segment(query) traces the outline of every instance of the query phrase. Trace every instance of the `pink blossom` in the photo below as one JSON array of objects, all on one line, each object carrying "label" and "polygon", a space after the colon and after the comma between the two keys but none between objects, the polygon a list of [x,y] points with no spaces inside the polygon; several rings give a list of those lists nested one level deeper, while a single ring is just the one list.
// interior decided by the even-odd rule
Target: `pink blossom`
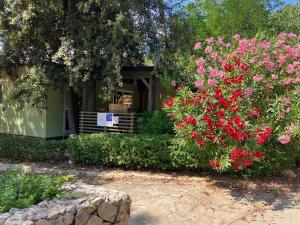
[{"label": "pink blossom", "polygon": [[250,63],[255,64],[257,62],[257,58],[254,57],[250,59]]},{"label": "pink blossom", "polygon": [[283,32],[282,31],[279,35],[279,39],[285,41],[286,39],[287,34]]},{"label": "pink blossom", "polygon": [[288,35],[288,39],[289,38],[293,40],[297,39],[297,35],[293,33],[289,33]]},{"label": "pink blossom", "polygon": [[210,37],[206,39],[207,43],[210,44],[214,42],[214,37]]},{"label": "pink blossom", "polygon": [[218,71],[218,75],[217,76],[222,79],[226,78],[225,77],[225,73],[222,71]]},{"label": "pink blossom", "polygon": [[292,47],[288,45],[285,45],[284,48],[285,52],[289,54],[288,55],[292,58],[296,58],[299,57],[299,54],[297,50]]},{"label": "pink blossom", "polygon": [[275,45],[275,47],[279,47],[283,45],[285,42],[285,40],[278,40]]},{"label": "pink blossom", "polygon": [[259,82],[263,80],[263,77],[260,75],[255,75],[253,78],[253,79],[255,82]]},{"label": "pink blossom", "polygon": [[211,56],[213,59],[217,59],[218,57],[218,53],[214,51],[214,52],[211,53]]},{"label": "pink blossom", "polygon": [[201,49],[201,45],[202,46],[200,42],[196,42],[198,43],[195,43],[194,49],[197,50]]},{"label": "pink blossom", "polygon": [[285,113],[284,112],[282,113],[277,117],[280,119],[284,119],[285,117]]},{"label": "pink blossom", "polygon": [[278,75],[272,74],[271,78],[273,79],[271,80],[278,80]]},{"label": "pink blossom", "polygon": [[284,98],[283,100],[282,98],[282,103],[285,105],[289,105],[291,103],[291,99],[289,98]]},{"label": "pink blossom", "polygon": [[217,84],[217,80],[213,79],[208,79],[208,84],[209,86],[213,86]]},{"label": "pink blossom", "polygon": [[231,43],[227,43],[224,45],[228,48],[231,48],[232,44],[231,46]]},{"label": "pink blossom", "polygon": [[213,77],[217,77],[218,75],[218,70],[215,69],[211,67],[207,68],[209,69],[210,76]]},{"label": "pink blossom", "polygon": [[197,74],[199,75],[203,75],[207,72],[206,71],[204,67],[198,67],[197,70]]},{"label": "pink blossom", "polygon": [[205,49],[205,53],[208,54],[212,51],[212,47],[211,46],[207,46]]},{"label": "pink blossom", "polygon": [[278,139],[281,144],[288,144],[291,140],[291,136],[287,134],[283,134],[285,135],[280,136]]},{"label": "pink blossom", "polygon": [[289,64],[287,67],[286,72],[290,74],[294,72],[295,71],[294,66],[293,64]]},{"label": "pink blossom", "polygon": [[204,82],[202,81],[197,81],[196,80],[195,85],[197,88],[202,88],[204,86]]},{"label": "pink blossom", "polygon": [[271,45],[270,46],[270,42],[266,41],[265,41],[263,43],[262,41],[262,46],[266,52],[267,51],[269,50]]},{"label": "pink blossom", "polygon": [[286,113],[290,113],[292,110],[291,106],[290,108],[289,106],[285,111]]},{"label": "pink blossom", "polygon": [[177,82],[174,80],[172,80],[171,83],[172,86],[175,87],[176,87]]},{"label": "pink blossom", "polygon": [[237,49],[238,51],[242,52],[242,53],[247,51],[247,46],[248,44],[246,39],[243,39],[239,41],[239,45]]},{"label": "pink blossom", "polygon": [[238,34],[236,34],[232,37],[236,40],[239,41],[240,39],[240,35]]},{"label": "pink blossom", "polygon": [[205,60],[201,57],[196,61],[196,65],[199,67],[204,67],[205,65]]},{"label": "pink blossom", "polygon": [[250,87],[249,87],[244,90],[244,94],[249,97],[251,97],[254,92],[254,89]]},{"label": "pink blossom", "polygon": [[225,45],[224,40],[224,38],[223,37],[219,37],[217,43],[217,45],[222,46],[224,46]]},{"label": "pink blossom", "polygon": [[277,63],[278,62],[279,63],[279,67],[282,67],[285,63],[287,59],[288,58],[284,55],[280,54],[278,57]]}]

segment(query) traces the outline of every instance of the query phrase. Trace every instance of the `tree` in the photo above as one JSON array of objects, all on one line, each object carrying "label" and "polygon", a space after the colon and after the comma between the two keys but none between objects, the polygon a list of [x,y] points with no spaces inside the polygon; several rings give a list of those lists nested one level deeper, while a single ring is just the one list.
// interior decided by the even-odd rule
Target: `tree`
[{"label": "tree", "polygon": [[[0,2],[0,31],[3,44],[2,53],[2,65],[6,67],[11,78],[16,85],[12,96],[16,103],[21,107],[26,102],[35,107],[45,108],[45,100],[48,88],[64,88],[66,92],[68,118],[71,132],[75,134],[76,128],[75,120],[76,110],[76,97],[81,91],[84,85],[88,85],[89,97],[86,107],[93,110],[95,99],[95,80],[101,80],[101,98],[107,99],[115,88],[122,85],[120,71],[124,65],[132,65],[142,63],[147,55],[157,48],[157,31],[160,27],[161,11],[165,9],[163,2],[159,0],[149,0],[145,1],[133,0],[120,1],[116,0],[57,0],[37,1],[33,0],[19,1],[5,0]],[[21,77],[17,75],[17,68],[22,65],[28,67],[28,72]]]},{"label": "tree", "polygon": [[276,34],[280,32],[288,32],[286,33],[293,32],[299,35],[300,29],[300,5],[292,4],[288,4],[283,8],[274,12],[274,13],[270,15],[269,20],[269,24],[271,28],[272,34]]}]

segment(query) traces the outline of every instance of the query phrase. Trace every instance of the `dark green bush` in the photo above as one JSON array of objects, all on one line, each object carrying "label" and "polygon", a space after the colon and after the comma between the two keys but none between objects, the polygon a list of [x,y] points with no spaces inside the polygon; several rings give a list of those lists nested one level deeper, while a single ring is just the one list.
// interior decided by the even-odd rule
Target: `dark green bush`
[{"label": "dark green bush", "polygon": [[63,184],[71,178],[70,176],[60,176],[48,175],[26,174],[22,172],[18,169],[14,170],[11,170],[0,175],[0,213],[5,212],[12,208],[25,208],[31,205],[36,204],[44,200],[48,200],[58,196],[64,193],[60,189]]},{"label": "dark green bush", "polygon": [[35,162],[62,162],[67,160],[65,152],[67,148],[66,141],[62,140],[57,141],[55,140],[35,140],[23,137],[1,136],[0,139],[0,158],[14,160],[26,161]]},{"label": "dark green bush", "polygon": [[126,168],[130,168],[134,169],[139,168],[147,168],[164,170],[172,168],[169,145],[171,144],[172,137],[168,135],[138,135],[116,134],[110,134],[100,133],[102,134],[80,135],[69,140],[69,152],[73,161],[78,164],[87,165],[112,166],[120,166]]},{"label": "dark green bush", "polygon": [[167,113],[163,111],[148,111],[150,112],[146,112],[139,118],[138,125],[139,129],[139,133],[146,134],[173,134],[173,124],[172,122],[167,115]]}]

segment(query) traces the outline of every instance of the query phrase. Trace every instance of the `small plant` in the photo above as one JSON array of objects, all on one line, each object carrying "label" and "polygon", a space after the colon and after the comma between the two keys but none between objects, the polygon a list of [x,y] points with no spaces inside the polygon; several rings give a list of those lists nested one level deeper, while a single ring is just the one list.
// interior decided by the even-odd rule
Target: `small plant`
[{"label": "small plant", "polygon": [[13,169],[6,172],[0,176],[0,212],[5,212],[13,208],[25,208],[31,205],[36,204],[44,200],[49,200],[62,194],[63,193],[60,189],[64,183],[71,179],[73,176],[59,176],[49,175],[28,174],[24,173],[19,169]]},{"label": "small plant", "polygon": [[172,121],[168,117],[166,112],[156,110],[158,111],[153,111],[145,112],[139,120],[139,132],[145,134],[172,134],[173,132],[173,125]]}]

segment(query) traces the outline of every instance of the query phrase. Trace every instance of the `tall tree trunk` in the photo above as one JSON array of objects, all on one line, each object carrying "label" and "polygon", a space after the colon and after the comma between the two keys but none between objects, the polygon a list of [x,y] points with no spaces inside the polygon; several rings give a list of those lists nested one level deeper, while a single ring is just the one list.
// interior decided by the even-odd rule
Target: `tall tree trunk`
[{"label": "tall tree trunk", "polygon": [[88,84],[88,88],[87,92],[88,94],[87,98],[88,96],[88,101],[87,110],[91,112],[95,111],[96,107],[96,81],[94,80],[90,80]]},{"label": "tall tree trunk", "polygon": [[74,91],[72,87],[67,87],[66,90],[65,95],[66,93],[66,106],[68,121],[70,133],[71,135],[75,135],[77,133],[76,124],[76,104],[74,96]]}]

